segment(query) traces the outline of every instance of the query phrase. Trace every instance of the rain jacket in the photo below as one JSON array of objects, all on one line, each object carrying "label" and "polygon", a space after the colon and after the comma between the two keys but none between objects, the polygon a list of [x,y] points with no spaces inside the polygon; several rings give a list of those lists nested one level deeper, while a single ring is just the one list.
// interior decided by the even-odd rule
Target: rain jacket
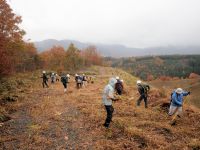
[{"label": "rain jacket", "polygon": [[104,105],[108,106],[112,105],[112,100],[109,98],[114,98],[114,93],[115,85],[117,82],[118,81],[114,78],[111,78],[109,81],[108,85],[106,85],[103,92],[102,101]]},{"label": "rain jacket", "polygon": [[177,107],[181,107],[183,102],[183,96],[187,96],[189,93],[188,92],[184,92],[180,94],[178,94],[174,91],[172,94],[172,99],[171,103],[172,105]]}]

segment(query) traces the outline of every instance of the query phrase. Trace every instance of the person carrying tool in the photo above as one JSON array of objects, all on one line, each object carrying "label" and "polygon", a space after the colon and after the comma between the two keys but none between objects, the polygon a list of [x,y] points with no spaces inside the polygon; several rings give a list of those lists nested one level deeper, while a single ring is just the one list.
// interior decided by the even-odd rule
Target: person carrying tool
[{"label": "person carrying tool", "polygon": [[44,89],[46,85],[47,89],[49,87],[47,83],[48,82],[48,78],[46,72],[46,71],[41,72],[43,73],[41,79],[42,77],[43,81],[42,83]]},{"label": "person carrying tool", "polygon": [[55,81],[55,73],[52,73],[51,76],[51,83],[54,83]]},{"label": "person carrying tool", "polygon": [[137,107],[138,105],[139,107],[141,102],[144,98],[145,108],[148,108],[147,104],[148,92],[150,90],[150,86],[146,84],[142,84],[142,81],[138,80],[137,83],[138,93],[139,91],[140,96],[138,100],[137,101]]},{"label": "person carrying tool", "polygon": [[110,82],[105,86],[102,97],[102,102],[105,107],[107,114],[107,116],[104,124],[102,125],[107,128],[108,128],[110,124],[110,123],[112,120],[112,115],[114,111],[114,109],[112,105],[112,101],[117,101],[118,99],[114,97],[114,93],[115,85],[117,82],[118,81],[114,78],[112,78],[108,81]]},{"label": "person carrying tool", "polygon": [[64,88],[64,92],[68,91],[67,90],[67,83],[70,83],[68,82],[69,78],[69,74],[67,74],[67,76],[63,74],[61,77],[61,81],[63,84]]},{"label": "person carrying tool", "polygon": [[75,75],[76,86],[78,90],[79,89],[82,87],[83,80],[82,82],[82,77],[80,75],[76,74]]},{"label": "person carrying tool", "polygon": [[172,92],[171,97],[171,102],[168,115],[170,116],[175,115],[173,119],[172,120],[171,124],[174,125],[176,121],[175,120],[177,116],[180,117],[181,117],[182,113],[183,97],[191,94],[189,93],[191,92],[184,91],[183,89],[179,88],[178,88]]}]

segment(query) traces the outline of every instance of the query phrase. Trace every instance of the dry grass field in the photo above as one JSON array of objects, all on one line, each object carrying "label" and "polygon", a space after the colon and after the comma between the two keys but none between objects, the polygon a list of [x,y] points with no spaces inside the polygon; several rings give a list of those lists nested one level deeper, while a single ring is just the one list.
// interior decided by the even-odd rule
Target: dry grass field
[{"label": "dry grass field", "polygon": [[[19,75],[18,79],[25,78],[23,85],[11,90],[3,95],[10,94],[14,101],[10,101],[1,95],[0,115],[1,119],[0,128],[0,149],[9,150],[15,149],[30,150],[71,150],[79,149],[94,150],[98,149],[103,150],[110,150],[114,149],[118,150],[127,149],[131,150],[142,149],[200,149],[200,110],[190,105],[184,105],[184,117],[179,119],[175,126],[169,125],[170,119],[167,114],[167,103],[169,100],[166,92],[161,89],[152,88],[150,93],[149,106],[148,110],[144,108],[144,103],[139,107],[134,106],[138,97],[135,83],[137,79],[129,74],[117,69],[106,67],[92,67],[91,71],[95,72],[94,79],[94,84],[90,83],[85,87],[81,89],[76,89],[74,80],[72,77],[68,86],[67,93],[63,93],[63,87],[61,83],[50,84],[50,87],[43,89],[41,85],[41,78],[38,77],[38,73],[31,75]],[[105,129],[102,125],[106,116],[105,110],[101,103],[102,90],[107,83],[109,78],[117,75],[125,81],[125,89],[126,93],[122,96],[120,101],[113,103],[115,110],[113,116],[113,121],[109,129]],[[3,119],[7,116],[7,120]]]}]

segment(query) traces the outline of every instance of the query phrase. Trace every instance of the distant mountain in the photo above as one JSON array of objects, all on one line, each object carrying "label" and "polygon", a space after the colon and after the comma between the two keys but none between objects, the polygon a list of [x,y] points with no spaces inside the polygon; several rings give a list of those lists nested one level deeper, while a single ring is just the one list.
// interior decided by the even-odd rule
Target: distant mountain
[{"label": "distant mountain", "polygon": [[69,45],[71,43],[75,44],[76,47],[80,49],[83,49],[89,46],[89,45],[93,45],[96,46],[97,50],[104,56],[119,57],[124,57],[139,56],[158,55],[164,55],[183,54],[200,54],[200,46],[172,46],[162,47],[142,48],[133,48],[127,47],[123,45],[117,45],[119,44],[111,45],[105,44],[87,43],[83,43],[78,41],[72,40],[63,40],[47,39],[47,40],[36,42],[34,42],[35,45],[39,52],[41,52],[51,48],[51,47],[55,45],[64,47],[66,49]]}]

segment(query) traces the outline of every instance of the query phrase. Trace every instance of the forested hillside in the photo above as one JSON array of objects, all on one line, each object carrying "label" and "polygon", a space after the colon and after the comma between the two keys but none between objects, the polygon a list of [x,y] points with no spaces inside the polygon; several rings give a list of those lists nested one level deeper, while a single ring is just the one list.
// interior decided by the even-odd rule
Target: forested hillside
[{"label": "forested hillside", "polygon": [[105,58],[106,61],[111,64],[112,67],[117,67],[122,68],[127,71],[134,75],[146,80],[148,78],[155,78],[163,76],[177,77],[182,78],[188,77],[191,73],[195,73],[200,74],[200,55],[169,55],[167,56],[160,56],[138,57],[122,58],[118,59],[110,58]]}]

